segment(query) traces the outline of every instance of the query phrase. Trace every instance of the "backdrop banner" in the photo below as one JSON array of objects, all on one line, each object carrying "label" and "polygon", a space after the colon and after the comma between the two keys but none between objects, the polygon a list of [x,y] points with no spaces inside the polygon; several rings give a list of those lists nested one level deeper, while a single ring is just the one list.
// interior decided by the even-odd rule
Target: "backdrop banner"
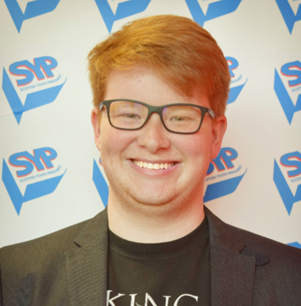
[{"label": "backdrop banner", "polygon": [[228,62],[231,75],[231,88],[227,107],[228,129],[220,153],[211,163],[207,174],[204,195],[205,205],[226,222],[275,240],[301,248],[301,42],[301,0],[102,0],[75,1],[69,0],[5,0],[0,2],[1,67],[0,112],[0,168],[2,180],[0,184],[0,247],[36,238],[92,217],[106,207],[108,196],[107,180],[95,145],[90,117],[93,105],[87,70],[87,55],[95,45],[132,20],[153,15],[167,14],[180,15],[193,19],[211,33],[221,47]]}]

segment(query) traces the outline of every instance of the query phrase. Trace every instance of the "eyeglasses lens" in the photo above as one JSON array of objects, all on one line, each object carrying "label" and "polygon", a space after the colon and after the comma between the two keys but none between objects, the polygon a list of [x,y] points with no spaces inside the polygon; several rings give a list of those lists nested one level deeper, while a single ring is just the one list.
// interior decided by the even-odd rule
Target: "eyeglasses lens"
[{"label": "eyeglasses lens", "polygon": [[179,105],[179,106],[175,105],[173,106],[169,106],[163,109],[162,116],[163,116],[163,120],[167,128],[172,131],[182,133],[191,133],[197,131],[199,127],[202,116],[201,110],[195,107],[191,106]]},{"label": "eyeglasses lens", "polygon": [[144,105],[138,103],[127,101],[114,101],[110,106],[110,116],[111,122],[115,127],[127,129],[137,129],[143,125],[147,117],[148,112],[148,108]]}]

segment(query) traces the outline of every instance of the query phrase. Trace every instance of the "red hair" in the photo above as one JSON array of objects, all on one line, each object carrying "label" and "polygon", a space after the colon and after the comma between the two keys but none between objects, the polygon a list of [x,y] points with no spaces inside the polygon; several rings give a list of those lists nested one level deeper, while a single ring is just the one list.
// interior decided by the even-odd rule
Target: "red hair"
[{"label": "red hair", "polygon": [[131,68],[138,63],[142,64],[158,73],[162,78],[180,93],[190,97],[205,94],[209,99],[211,107],[217,115],[224,114],[229,90],[230,76],[227,62],[221,50],[214,39],[206,30],[190,19],[183,17],[171,15],[158,15],[136,20],[126,25],[120,30],[114,33],[104,41],[95,46],[88,56],[90,79],[93,95],[93,101],[95,108],[102,102],[108,77],[112,69],[126,70]]}]

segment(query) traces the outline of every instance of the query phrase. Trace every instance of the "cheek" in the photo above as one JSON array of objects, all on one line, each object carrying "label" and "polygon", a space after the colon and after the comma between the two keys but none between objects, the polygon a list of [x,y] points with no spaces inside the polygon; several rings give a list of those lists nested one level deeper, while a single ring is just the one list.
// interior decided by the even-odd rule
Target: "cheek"
[{"label": "cheek", "polygon": [[182,141],[178,142],[177,146],[181,152],[182,151],[187,157],[188,158],[192,158],[197,160],[201,160],[205,158],[208,158],[208,156],[211,156],[211,140],[209,136],[208,138],[208,135],[197,134],[193,134],[191,135],[185,135],[186,139],[182,139]]},{"label": "cheek", "polygon": [[[195,135],[189,135],[185,142],[183,139],[182,143],[178,143],[178,148],[184,156],[186,160],[184,164],[186,167],[188,177],[193,177],[195,182],[201,183],[199,179],[203,179],[206,175],[210,163],[211,157],[211,146],[210,137],[199,134],[201,135]],[[192,136],[197,136],[193,138]]]},{"label": "cheek", "polygon": [[101,133],[102,131],[100,142],[101,148],[101,152],[103,157],[109,159],[120,157],[125,150],[130,146],[133,141],[133,138],[130,132],[116,129],[110,126],[109,124],[103,123],[101,129]]}]

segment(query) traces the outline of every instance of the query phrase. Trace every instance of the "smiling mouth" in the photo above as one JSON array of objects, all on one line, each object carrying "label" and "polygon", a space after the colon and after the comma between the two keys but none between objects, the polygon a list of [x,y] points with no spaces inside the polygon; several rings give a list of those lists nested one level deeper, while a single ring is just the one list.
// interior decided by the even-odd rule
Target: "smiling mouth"
[{"label": "smiling mouth", "polygon": [[176,164],[176,162],[166,163],[150,163],[142,161],[136,160],[132,160],[133,163],[141,168],[147,168],[145,169],[155,170],[168,169],[172,167]]}]

